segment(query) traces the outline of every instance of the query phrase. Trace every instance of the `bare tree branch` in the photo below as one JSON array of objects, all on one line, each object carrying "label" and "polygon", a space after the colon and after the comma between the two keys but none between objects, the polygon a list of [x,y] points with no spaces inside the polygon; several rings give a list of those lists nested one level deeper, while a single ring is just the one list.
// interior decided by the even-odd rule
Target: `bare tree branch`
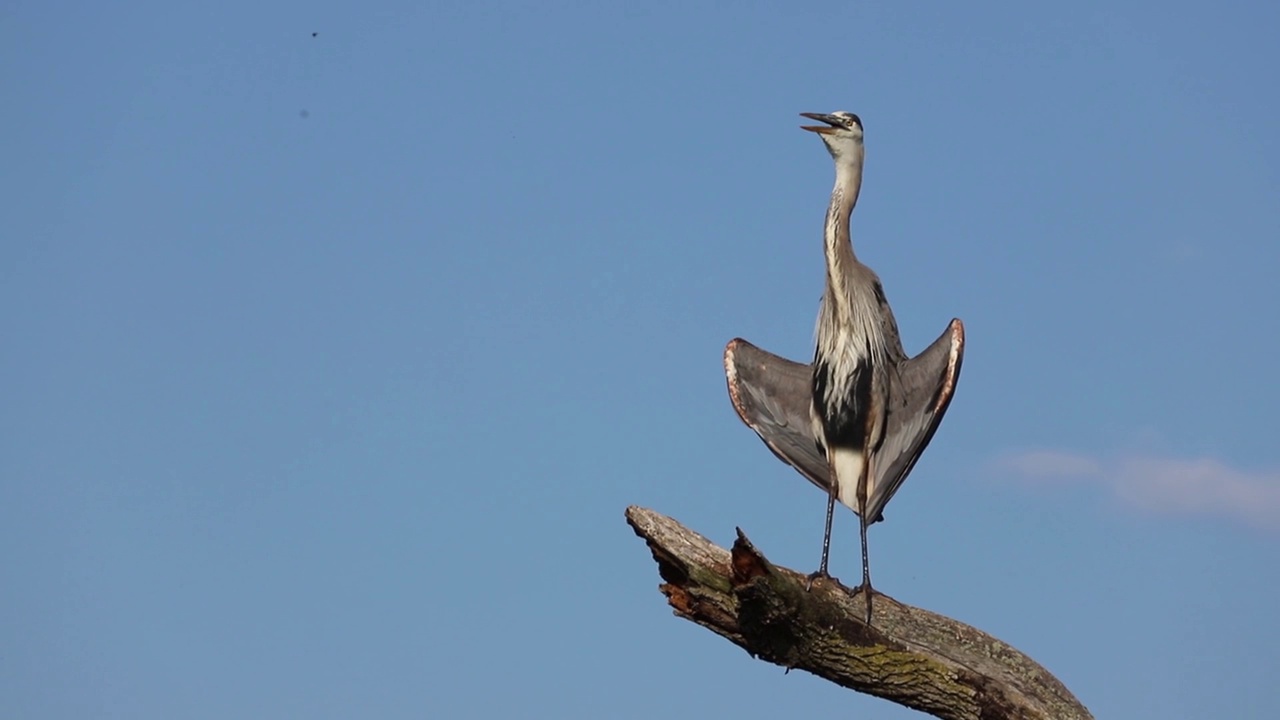
[{"label": "bare tree branch", "polygon": [[810,592],[805,591],[806,575],[770,564],[740,530],[731,553],[667,517],[633,505],[625,514],[635,533],[646,540],[665,582],[659,587],[676,613],[734,642],[752,655],[784,667],[802,669],[840,685],[949,720],[1084,719],[1093,717],[1057,679],[1029,658],[1000,641],[958,621],[900,603],[876,592],[872,627],[861,621],[865,606],[855,600],[850,590],[834,580],[816,582]]}]

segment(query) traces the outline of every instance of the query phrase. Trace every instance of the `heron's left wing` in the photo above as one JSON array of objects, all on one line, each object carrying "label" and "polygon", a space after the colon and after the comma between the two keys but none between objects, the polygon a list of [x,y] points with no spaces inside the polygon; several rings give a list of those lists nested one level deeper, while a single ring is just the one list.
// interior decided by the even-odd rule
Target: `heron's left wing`
[{"label": "heron's left wing", "polygon": [[898,373],[891,378],[884,440],[875,454],[876,459],[871,468],[874,480],[867,506],[867,516],[873,522],[882,519],[881,512],[904,481],[936,431],[954,394],[962,363],[964,343],[964,329],[960,319],[953,319],[944,333],[920,354],[903,362]]},{"label": "heron's left wing", "polygon": [[793,362],[763,350],[740,338],[732,341],[725,347],[724,360],[729,395],[734,408],[743,422],[757,433],[761,439],[777,457],[794,468],[822,491],[828,492],[830,482],[829,468],[824,455],[819,451],[813,435],[810,411],[812,392],[812,370],[810,365]]}]

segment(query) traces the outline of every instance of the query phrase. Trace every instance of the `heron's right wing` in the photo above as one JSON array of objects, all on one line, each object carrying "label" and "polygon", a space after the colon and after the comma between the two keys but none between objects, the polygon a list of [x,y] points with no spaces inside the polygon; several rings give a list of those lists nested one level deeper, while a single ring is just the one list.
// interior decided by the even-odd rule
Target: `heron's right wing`
[{"label": "heron's right wing", "polygon": [[810,407],[812,402],[812,370],[810,365],[793,362],[763,350],[740,338],[732,341],[725,347],[724,360],[729,395],[734,408],[743,422],[754,431],[777,457],[794,468],[821,490],[828,493],[830,473],[825,456],[819,451],[813,433]]}]

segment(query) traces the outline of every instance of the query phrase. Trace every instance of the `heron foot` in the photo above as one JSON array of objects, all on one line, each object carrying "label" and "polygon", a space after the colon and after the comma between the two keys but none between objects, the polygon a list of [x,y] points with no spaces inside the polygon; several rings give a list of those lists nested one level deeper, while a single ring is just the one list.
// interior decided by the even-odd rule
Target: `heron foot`
[{"label": "heron foot", "polygon": [[832,578],[825,569],[819,569],[819,570],[809,574],[807,577],[807,581],[805,587],[806,592],[811,591],[813,584],[816,579],[830,580]]},{"label": "heron foot", "polygon": [[872,622],[872,598],[875,592],[869,583],[863,583],[853,590],[854,596],[863,592],[866,603],[866,608],[865,623],[870,626]]}]

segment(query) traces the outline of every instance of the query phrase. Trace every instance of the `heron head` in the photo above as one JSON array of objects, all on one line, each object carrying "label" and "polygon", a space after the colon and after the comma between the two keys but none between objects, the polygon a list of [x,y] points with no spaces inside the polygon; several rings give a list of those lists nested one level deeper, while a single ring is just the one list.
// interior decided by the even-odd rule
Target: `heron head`
[{"label": "heron head", "polygon": [[863,129],[861,120],[856,114],[845,111],[837,111],[829,114],[813,113],[801,113],[802,117],[818,121],[825,124],[816,126],[800,126],[805,130],[819,134],[833,158],[852,157],[854,152],[861,152],[863,141]]}]

